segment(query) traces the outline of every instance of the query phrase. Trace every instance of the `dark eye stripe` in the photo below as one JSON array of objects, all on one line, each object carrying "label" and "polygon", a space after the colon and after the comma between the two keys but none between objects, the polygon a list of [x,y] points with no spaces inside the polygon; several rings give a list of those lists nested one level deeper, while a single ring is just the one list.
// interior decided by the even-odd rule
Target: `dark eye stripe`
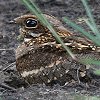
[{"label": "dark eye stripe", "polygon": [[33,28],[35,28],[36,27],[38,22],[37,21],[36,19],[27,19],[25,22],[26,27]]}]

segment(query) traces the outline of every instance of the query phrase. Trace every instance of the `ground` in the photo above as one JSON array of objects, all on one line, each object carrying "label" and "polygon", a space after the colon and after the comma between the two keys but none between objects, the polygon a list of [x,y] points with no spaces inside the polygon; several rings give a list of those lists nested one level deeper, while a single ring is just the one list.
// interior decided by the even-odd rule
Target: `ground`
[{"label": "ground", "polygon": [[[76,86],[62,87],[58,85],[53,87],[49,87],[42,85],[34,85],[30,87],[24,88],[21,87],[26,85],[24,83],[23,81],[19,76],[16,70],[15,59],[15,50],[17,47],[19,43],[17,39],[18,34],[18,26],[10,24],[9,21],[10,21],[19,16],[25,14],[29,12],[22,3],[21,0],[0,0],[0,72],[1,70],[0,77],[0,94],[1,100],[64,100],[69,97],[69,98],[73,98],[70,96],[75,93],[77,94],[79,93],[78,91],[83,94],[96,95],[100,96],[100,91],[99,93],[100,87],[100,85],[98,85],[100,83],[100,79],[98,77],[98,83],[97,86],[89,88],[83,87],[78,85]],[[37,3],[44,13],[53,15],[54,16],[59,18],[60,19],[65,16],[66,16],[73,21],[77,22],[79,18],[86,17],[85,9],[84,8],[82,4],[81,0],[66,0],[62,2],[61,0],[46,0],[48,1],[42,0],[37,0]],[[99,28],[100,26],[100,19],[99,21],[100,15],[100,1],[98,0],[89,0],[89,5],[90,5],[94,15],[94,17],[98,26]],[[88,30],[87,25],[86,27],[83,23],[82,26],[87,30]],[[77,32],[71,28],[68,29],[72,30],[70,31]],[[4,84],[7,83],[8,87]],[[68,94],[69,92],[70,94],[70,95]],[[6,68],[9,67],[11,68]],[[18,82],[21,81],[23,82]],[[16,91],[15,89],[16,87]],[[88,92],[87,90],[88,88]]]}]

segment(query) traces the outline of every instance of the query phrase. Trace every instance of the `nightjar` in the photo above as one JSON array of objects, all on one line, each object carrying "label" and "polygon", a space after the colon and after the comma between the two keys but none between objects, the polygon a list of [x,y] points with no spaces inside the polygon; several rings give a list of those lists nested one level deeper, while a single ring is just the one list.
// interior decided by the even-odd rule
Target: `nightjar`
[{"label": "nightjar", "polygon": [[[67,54],[66,56],[66,52],[56,40],[52,34],[38,19],[35,15],[34,15],[28,14],[30,15],[25,15],[18,17],[14,19],[14,22],[20,26],[20,31],[19,29],[20,34],[23,38],[23,42],[20,44],[16,50],[16,67],[21,76],[30,84],[37,84],[37,83],[49,85],[48,84],[60,83],[58,84],[63,85],[67,83],[67,82],[71,82],[76,79],[74,75],[75,73],[77,77],[77,70],[76,70],[72,70],[79,67],[77,66],[82,66],[83,69],[80,68],[80,73],[83,71],[85,71],[85,67],[87,66],[78,63],[72,60],[70,62],[69,58],[70,58]],[[80,37],[79,35],[73,34],[65,28],[61,22],[56,18],[54,16],[50,16],[45,14],[44,15],[50,23],[54,28],[58,34],[63,40],[65,44],[66,45],[74,52],[79,53],[82,51],[92,51],[96,50],[99,51],[99,47],[96,47],[92,42],[92,41],[84,37]],[[75,65],[72,64],[73,61]]]}]

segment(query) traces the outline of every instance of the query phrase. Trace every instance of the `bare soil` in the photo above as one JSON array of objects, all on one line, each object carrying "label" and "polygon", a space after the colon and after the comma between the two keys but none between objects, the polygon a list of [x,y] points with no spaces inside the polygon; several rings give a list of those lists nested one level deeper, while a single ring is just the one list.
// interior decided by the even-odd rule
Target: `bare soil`
[{"label": "bare soil", "polygon": [[[93,83],[89,85],[83,84],[76,84],[63,87],[65,86],[62,86],[56,85],[52,87],[47,86],[43,85],[33,85],[29,87],[27,87],[27,84],[25,84],[24,80],[19,76],[17,70],[16,72],[15,55],[15,50],[17,47],[19,43],[17,39],[18,34],[19,36],[18,28],[19,30],[18,26],[10,24],[9,21],[10,21],[17,17],[21,15],[23,15],[29,12],[21,2],[20,0],[0,0],[0,99],[3,100],[73,100],[75,99],[70,99],[71,97],[71,95],[80,93],[82,94],[100,96],[100,77],[93,74],[91,76],[94,82],[94,85]],[[50,15],[50,14],[60,19],[65,16],[66,16],[77,23],[79,18],[86,17],[86,13],[81,1],[82,0],[67,0],[69,1],[65,3],[60,1],[61,0],[49,0],[46,2],[41,1],[41,2],[38,0],[36,2],[43,12]],[[89,5],[90,5],[94,15],[95,20],[98,25],[99,28],[100,26],[100,0],[89,0]],[[82,24],[83,27],[87,30],[88,30],[87,26],[84,24]],[[76,32],[76,31],[69,27],[70,30],[74,32]],[[98,59],[100,57],[99,55]],[[27,88],[22,88],[25,87]]]}]

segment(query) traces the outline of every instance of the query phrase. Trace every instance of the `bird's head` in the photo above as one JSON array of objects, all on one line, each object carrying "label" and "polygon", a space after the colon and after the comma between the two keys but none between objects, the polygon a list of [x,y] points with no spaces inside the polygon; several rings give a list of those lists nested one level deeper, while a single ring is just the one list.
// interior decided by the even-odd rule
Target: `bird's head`
[{"label": "bird's head", "polygon": [[[50,42],[54,42],[55,40],[54,36],[52,34],[47,27],[42,24],[35,15],[24,15],[19,17],[18,17],[14,19],[14,22],[20,26],[20,34],[24,39],[24,41],[27,37],[27,40],[32,39],[32,43],[33,42],[37,44],[41,44]],[[50,15],[43,14],[45,17],[53,27],[56,31],[60,37],[64,37],[69,36],[71,35],[71,31],[70,33],[62,24],[58,19],[53,16],[48,16]]]},{"label": "bird's head", "polygon": [[45,26],[44,28],[44,24],[43,26],[39,20],[38,20],[36,16],[32,15],[24,15],[19,17],[18,17],[14,19],[14,22],[20,26],[21,27],[20,30],[20,34],[24,36],[26,38],[31,38],[32,37],[33,38],[38,37],[43,34],[44,34],[47,28]]}]

